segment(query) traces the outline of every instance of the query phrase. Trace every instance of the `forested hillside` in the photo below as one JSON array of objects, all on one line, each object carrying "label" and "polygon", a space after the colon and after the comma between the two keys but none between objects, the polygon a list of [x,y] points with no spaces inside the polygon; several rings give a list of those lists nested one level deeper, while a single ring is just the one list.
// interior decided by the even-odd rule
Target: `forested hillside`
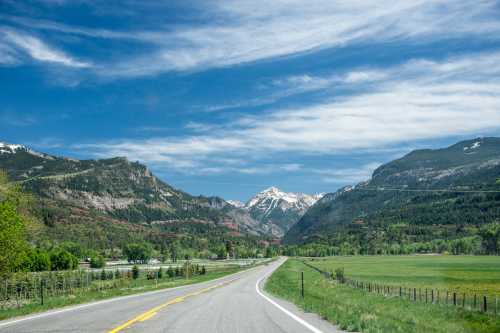
[{"label": "forested hillside", "polygon": [[222,210],[227,203],[219,198],[195,197],[174,188],[155,177],[144,165],[121,158],[116,158],[97,160],[77,160],[57,157],[36,152],[24,146],[0,144],[0,169],[5,170],[10,180],[19,184],[26,192],[34,194],[35,213],[43,223],[43,227],[37,232],[30,235],[32,242],[58,242],[71,241],[87,248],[100,250],[116,248],[120,249],[131,242],[147,242],[154,245],[159,249],[167,249],[174,246],[194,252],[215,253],[225,247],[227,242],[240,246],[240,252],[257,248],[260,237],[248,226],[225,214]]},{"label": "forested hillside", "polygon": [[347,252],[382,253],[414,252],[419,246],[422,250],[437,251],[448,250],[462,252],[474,252],[481,245],[481,241],[477,236],[486,232],[489,223],[496,225],[500,220],[500,138],[482,138],[458,143],[448,148],[436,150],[418,150],[410,153],[402,158],[384,165],[375,170],[370,180],[352,187],[343,188],[336,193],[329,194],[313,206],[295,226],[285,235],[285,243],[296,244],[317,242],[345,248]]}]

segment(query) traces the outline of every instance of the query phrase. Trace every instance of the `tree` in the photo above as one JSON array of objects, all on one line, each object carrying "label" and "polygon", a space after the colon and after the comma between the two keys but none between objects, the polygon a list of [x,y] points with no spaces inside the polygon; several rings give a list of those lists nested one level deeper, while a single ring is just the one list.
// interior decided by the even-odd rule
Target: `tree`
[{"label": "tree", "polygon": [[482,241],[484,249],[487,254],[498,254],[500,251],[500,223],[496,222],[498,223],[493,223],[484,225],[480,230],[480,236],[482,237]]},{"label": "tree", "polygon": [[65,250],[55,250],[50,254],[51,270],[70,270],[78,268],[79,263],[77,258],[67,251]]},{"label": "tree", "polygon": [[33,249],[29,251],[30,263],[30,271],[34,271],[38,272],[43,271],[47,271],[51,269],[51,265],[50,258],[49,254],[45,251],[40,249]]},{"label": "tree", "polygon": [[162,279],[163,277],[163,269],[160,265],[160,269],[159,267],[157,275],[158,279]]},{"label": "tree", "polygon": [[131,243],[126,246],[124,250],[125,255],[126,255],[129,262],[138,263],[147,263],[151,257],[153,251],[151,245],[147,243]]},{"label": "tree", "polygon": [[27,248],[26,235],[26,227],[28,218],[23,213],[28,197],[22,192],[18,186],[13,185],[7,181],[7,177],[4,172],[0,172],[0,264],[0,276],[6,276],[18,268],[25,256],[25,252]]},{"label": "tree", "polygon": [[95,256],[91,257],[90,263],[90,267],[93,268],[101,268],[105,267],[105,260],[103,256],[101,255],[97,255],[99,256]]}]

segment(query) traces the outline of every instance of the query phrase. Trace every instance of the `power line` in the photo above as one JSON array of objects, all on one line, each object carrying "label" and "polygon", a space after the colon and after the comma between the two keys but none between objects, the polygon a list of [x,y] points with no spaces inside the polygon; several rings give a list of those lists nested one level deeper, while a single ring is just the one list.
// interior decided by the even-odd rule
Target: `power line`
[{"label": "power line", "polygon": [[455,193],[500,193],[500,190],[476,190],[454,189],[421,189],[401,188],[379,187],[375,188],[361,187],[363,188],[358,187],[353,189],[355,190],[378,191],[386,191],[409,192],[420,192]]}]

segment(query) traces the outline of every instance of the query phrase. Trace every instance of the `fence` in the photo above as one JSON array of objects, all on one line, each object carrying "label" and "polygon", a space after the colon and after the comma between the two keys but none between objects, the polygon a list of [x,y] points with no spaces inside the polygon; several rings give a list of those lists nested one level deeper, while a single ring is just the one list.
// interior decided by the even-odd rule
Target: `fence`
[{"label": "fence", "polygon": [[[17,273],[12,278],[6,279],[0,281],[0,310],[12,308],[19,308],[26,305],[36,303],[44,305],[44,300],[50,297],[66,296],[93,291],[102,291],[106,290],[126,287],[133,278],[132,269],[122,269],[112,270],[87,270],[69,271]],[[184,268],[178,266],[172,271],[175,275],[168,277],[166,270],[163,270],[164,279],[172,279],[184,277]],[[157,279],[158,269],[141,269],[141,276],[153,280]],[[192,265],[189,275],[205,274],[208,270],[197,265]]]},{"label": "fence", "polygon": [[[356,280],[342,277],[342,281],[337,281],[351,287],[386,297],[397,297],[411,301],[427,304],[455,306],[460,307],[466,310],[475,311],[481,311],[486,313],[498,315],[498,296],[473,294],[455,291],[430,288],[420,288],[404,286],[391,285],[387,285],[370,282]],[[307,266],[315,270],[330,279],[336,279],[335,275],[330,272],[324,271],[319,268],[304,261],[301,261]]]}]

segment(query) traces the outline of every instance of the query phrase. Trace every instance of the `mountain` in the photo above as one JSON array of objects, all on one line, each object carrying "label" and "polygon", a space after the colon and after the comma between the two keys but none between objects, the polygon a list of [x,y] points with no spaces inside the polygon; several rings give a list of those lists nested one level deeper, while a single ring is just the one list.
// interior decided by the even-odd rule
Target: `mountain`
[{"label": "mountain", "polygon": [[299,193],[287,193],[282,191],[275,187],[271,187],[254,196],[245,204],[234,202],[232,204],[239,213],[240,216],[244,216],[248,219],[252,219],[256,222],[251,223],[263,233],[272,235],[276,237],[282,237],[300,218],[322,195],[310,195]]},{"label": "mountain", "polygon": [[284,242],[288,244],[315,242],[325,242],[338,245],[346,241],[356,244],[360,247],[369,246],[371,242],[418,242],[436,239],[450,239],[474,235],[482,224],[500,220],[500,138],[480,138],[457,143],[447,148],[416,150],[401,158],[381,166],[374,171],[371,180],[326,195],[307,211],[298,223],[291,228],[284,238]]},{"label": "mountain", "polygon": [[212,238],[246,237],[251,228],[241,224],[223,211],[228,204],[222,198],[214,197],[192,196],[173,187],[155,177],[146,166],[120,157],[97,160],[79,160],[54,156],[34,151],[26,146],[0,143],[0,169],[6,171],[10,179],[19,183],[37,199],[37,211],[45,225],[45,236],[50,239],[61,239],[79,242],[86,241],[95,243],[122,244],[135,239],[146,239],[159,242],[163,238],[183,238],[203,235]]}]

